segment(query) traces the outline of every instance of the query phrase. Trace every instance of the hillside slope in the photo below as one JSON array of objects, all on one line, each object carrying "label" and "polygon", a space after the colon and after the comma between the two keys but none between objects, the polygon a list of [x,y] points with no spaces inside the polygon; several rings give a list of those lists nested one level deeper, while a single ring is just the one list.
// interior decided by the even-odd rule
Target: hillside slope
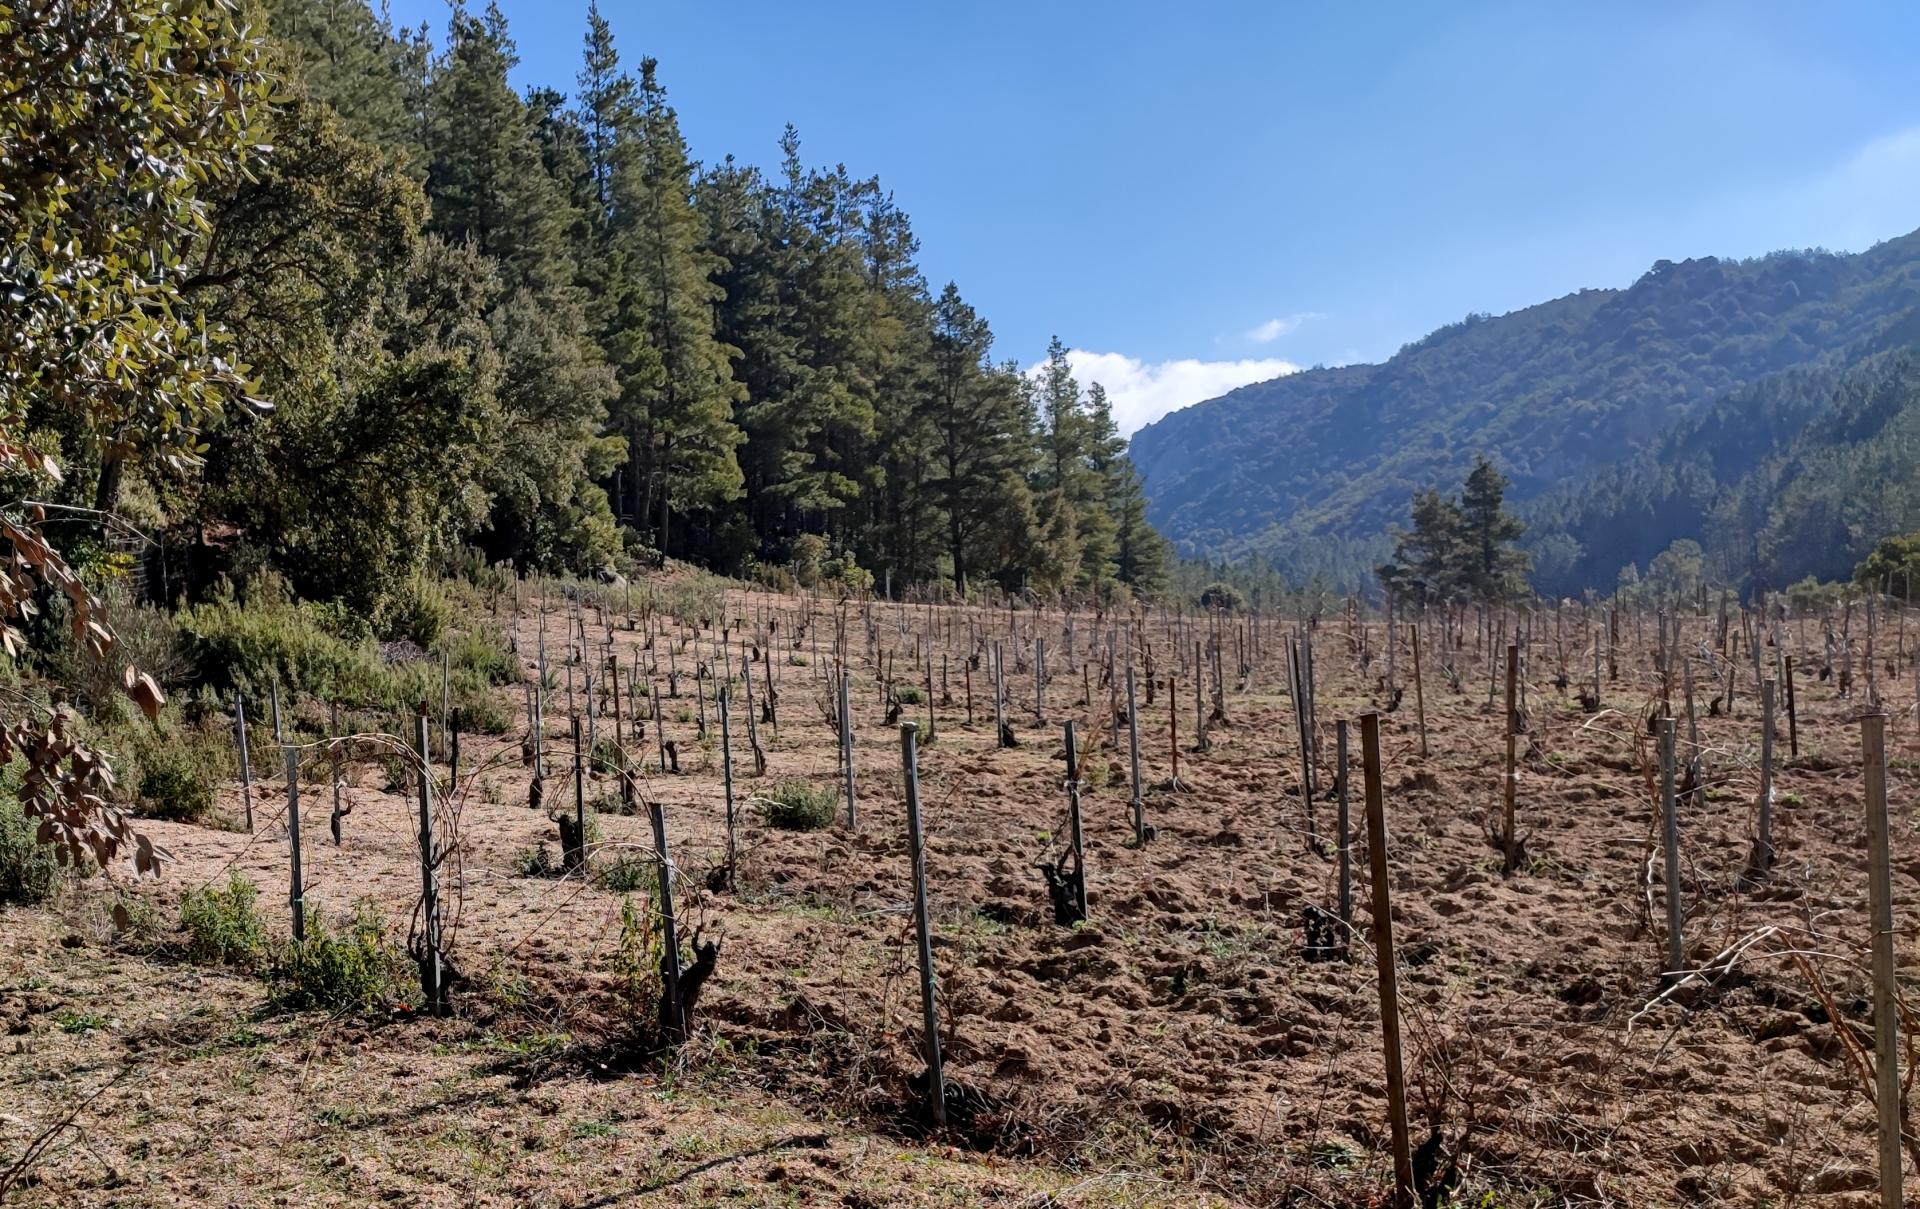
[{"label": "hillside slope", "polygon": [[[1587,290],[1495,318],[1479,315],[1438,330],[1381,364],[1312,370],[1250,386],[1172,414],[1135,434],[1131,453],[1146,482],[1152,520],[1186,553],[1231,557],[1260,552],[1296,579],[1318,571],[1351,585],[1386,551],[1390,526],[1404,522],[1408,497],[1416,487],[1457,482],[1478,452],[1490,453],[1513,479],[1513,498],[1523,505],[1645,456],[1754,384],[1797,372],[1830,387],[1856,359],[1881,352],[1909,329],[1905,321],[1920,303],[1920,231],[1854,255],[1794,251],[1741,262],[1713,258],[1659,263],[1625,290]],[[1609,580],[1620,563],[1561,548],[1555,572],[1565,582]]]}]

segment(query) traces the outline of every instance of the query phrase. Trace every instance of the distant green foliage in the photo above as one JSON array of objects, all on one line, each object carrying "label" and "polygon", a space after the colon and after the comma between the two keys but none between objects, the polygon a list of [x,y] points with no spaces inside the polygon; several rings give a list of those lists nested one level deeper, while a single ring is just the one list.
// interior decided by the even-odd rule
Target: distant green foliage
[{"label": "distant green foliage", "polygon": [[1853,581],[1869,591],[1884,592],[1900,600],[1913,600],[1920,585],[1920,532],[1885,538],[1874,549],[1854,570]]},{"label": "distant green foliage", "polygon": [[1840,583],[1825,583],[1808,576],[1788,586],[1785,591],[1789,606],[1797,612],[1812,612],[1821,607],[1840,604],[1848,592],[1848,586]]},{"label": "distant green foliage", "polygon": [[764,822],[774,829],[794,831],[819,831],[831,827],[835,821],[838,796],[832,788],[816,788],[800,778],[789,778],[781,782],[772,790],[757,799]]},{"label": "distant green foliage", "polygon": [[1245,599],[1238,589],[1228,583],[1221,581],[1215,581],[1208,584],[1197,594],[1196,601],[1202,608],[1238,612],[1246,607]]},{"label": "distant green foliage", "polygon": [[[1569,483],[1531,506],[1535,551],[1551,554],[1550,573],[1535,577],[1545,591],[1564,592],[1601,579],[1602,569],[1633,563],[1645,566],[1678,538],[1694,540],[1703,548],[1705,580],[1741,587],[1778,586],[1808,576],[1829,581],[1850,578],[1884,538],[1920,529],[1920,356],[1909,324],[1845,350],[1820,367],[1779,374],[1730,393],[1617,466]],[[1917,242],[1912,236],[1874,251]]]}]

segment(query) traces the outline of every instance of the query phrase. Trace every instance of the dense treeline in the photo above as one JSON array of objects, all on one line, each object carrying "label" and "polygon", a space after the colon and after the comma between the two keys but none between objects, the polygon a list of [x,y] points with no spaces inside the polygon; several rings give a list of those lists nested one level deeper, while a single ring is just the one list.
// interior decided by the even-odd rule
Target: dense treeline
[{"label": "dense treeline", "polygon": [[1822,580],[1846,579],[1883,538],[1920,527],[1920,349],[1899,342],[1890,348],[1859,351],[1849,364],[1770,378],[1716,402],[1698,421],[1682,426],[1629,462],[1545,496],[1530,509],[1536,585],[1546,592],[1565,592],[1621,574],[1631,579],[1674,544],[1698,551],[1704,576],[1719,584],[1777,588],[1809,576]]},{"label": "dense treeline", "polygon": [[671,555],[733,572],[1062,593],[1156,592],[1166,584],[1166,546],[1146,522],[1144,496],[1099,387],[1074,382],[1060,344],[1037,374],[995,359],[991,330],[952,284],[935,293],[918,270],[912,224],[877,180],[807,165],[791,128],[770,173],[727,159],[703,167],[691,157],[654,61],[627,70],[603,15],[590,11],[576,87],[513,91],[514,46],[500,10],[453,8],[443,37],[393,27],[358,0],[262,0],[268,71],[281,95],[262,119],[264,151],[250,174],[217,183],[204,229],[182,242],[179,294],[194,323],[231,335],[227,353],[268,407],[203,416],[200,457],[156,461],[43,414],[71,468],[62,502],[123,515],[162,543],[171,591],[275,569],[300,593],[377,617],[408,577],[469,551],[528,570],[580,572]]},{"label": "dense treeline", "polygon": [[[1911,464],[1896,423],[1879,426],[1903,373],[1885,359],[1920,345],[1920,232],[1853,255],[1797,251],[1748,260],[1663,261],[1625,290],[1588,290],[1499,317],[1473,316],[1409,345],[1383,364],[1316,369],[1255,385],[1172,415],[1136,434],[1132,449],[1153,498],[1152,515],[1183,552],[1236,560],[1256,551],[1298,583],[1318,574],[1347,589],[1370,583],[1416,493],[1466,476],[1476,455],[1487,454],[1512,481],[1512,500],[1529,525],[1537,588],[1555,594],[1611,585],[1625,563],[1641,566],[1678,538],[1696,540],[1709,550],[1715,577],[1728,583],[1843,575],[1877,537],[1920,524],[1910,496],[1882,484]],[[1860,418],[1846,420],[1848,393],[1879,398]]]}]

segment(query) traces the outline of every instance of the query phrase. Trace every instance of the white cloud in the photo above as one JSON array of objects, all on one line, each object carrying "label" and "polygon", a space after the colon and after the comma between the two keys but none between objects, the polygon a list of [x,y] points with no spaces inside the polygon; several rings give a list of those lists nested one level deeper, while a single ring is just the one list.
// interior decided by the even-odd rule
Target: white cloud
[{"label": "white cloud", "polygon": [[1210,361],[1187,359],[1148,363],[1124,354],[1072,349],[1067,355],[1077,381],[1084,387],[1097,382],[1106,389],[1120,433],[1127,436],[1170,412],[1218,396],[1237,387],[1297,372],[1302,366],[1277,358]]},{"label": "white cloud", "polygon": [[1282,317],[1271,318],[1245,333],[1245,338],[1251,342],[1264,344],[1295,331],[1305,322],[1320,317],[1317,312],[1301,312]]}]

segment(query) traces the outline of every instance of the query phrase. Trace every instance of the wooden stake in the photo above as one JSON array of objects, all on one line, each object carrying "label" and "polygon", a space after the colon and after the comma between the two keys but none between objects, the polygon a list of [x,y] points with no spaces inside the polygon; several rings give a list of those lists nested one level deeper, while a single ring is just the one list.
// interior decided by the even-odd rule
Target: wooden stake
[{"label": "wooden stake", "polygon": [[850,830],[857,830],[858,822],[853,745],[853,727],[851,713],[849,683],[851,673],[843,666],[840,677],[839,690],[840,744],[844,783],[844,791],[847,825]]},{"label": "wooden stake", "polygon": [[1420,634],[1421,626],[1417,617],[1411,628],[1413,645],[1412,650],[1416,696],[1416,707],[1422,758],[1427,758],[1429,754],[1426,718],[1424,704],[1424,696]]},{"label": "wooden stake", "polygon": [[1130,661],[1125,668],[1125,678],[1129,731],[1131,774],[1131,803],[1136,847],[1143,846],[1147,841],[1144,811],[1134,670]]},{"label": "wooden stake", "polygon": [[1794,675],[1794,656],[1787,655],[1784,662],[1785,672],[1786,706],[1788,722],[1790,758],[1798,758],[1797,732],[1797,714]]},{"label": "wooden stake", "polygon": [[722,684],[717,693],[717,706],[721,736],[724,802],[727,833],[726,882],[728,888],[732,889],[737,849],[736,844],[736,815],[731,754],[730,715],[730,686]]},{"label": "wooden stake", "polygon": [[1396,963],[1393,948],[1389,871],[1386,848],[1388,836],[1384,811],[1378,713],[1371,711],[1361,716],[1362,756],[1367,817],[1374,942],[1376,952],[1383,1038],[1383,1049],[1396,1185],[1395,1204],[1401,1209],[1411,1209],[1416,1203],[1402,1061]]},{"label": "wooden stake", "polygon": [[937,985],[932,958],[923,835],[917,775],[916,725],[910,721],[900,724],[902,759],[914,901],[914,912],[922,998],[925,1053],[927,1061],[928,1105],[935,1125],[943,1128],[947,1123],[945,1089],[936,998]]},{"label": "wooden stake", "polygon": [[1510,875],[1518,868],[1520,857],[1520,847],[1516,822],[1518,717],[1515,703],[1518,662],[1518,647],[1510,642],[1506,649],[1505,692],[1505,760],[1503,836],[1504,852],[1504,872]]},{"label": "wooden stake", "polygon": [[[672,887],[674,871],[670,858],[662,804],[654,799],[648,803],[655,843],[657,866],[658,899],[662,925],[662,957],[661,966],[666,1007],[664,1022],[671,1038],[676,1041],[685,1041],[688,1025],[680,992],[681,960]],[[631,770],[624,774],[631,786]]]},{"label": "wooden stake", "polygon": [[1351,847],[1348,739],[1350,726],[1346,719],[1335,719],[1336,747],[1337,837],[1338,879],[1337,914],[1347,930],[1341,937],[1341,947],[1344,952],[1352,921]]},{"label": "wooden stake", "polygon": [[1765,876],[1774,861],[1775,853],[1772,841],[1773,789],[1772,785],[1774,740],[1775,682],[1769,677],[1761,682],[1762,722],[1761,749],[1761,782],[1758,809],[1757,835],[1749,864],[1749,875],[1753,877]]},{"label": "wooden stake", "polygon": [[1665,872],[1665,900],[1667,920],[1666,969],[1663,974],[1663,980],[1672,981],[1684,976],[1685,958],[1681,895],[1677,808],[1675,789],[1675,724],[1672,718],[1660,718],[1659,725],[1663,849]]},{"label": "wooden stake", "polygon": [[1885,714],[1875,713],[1861,718],[1866,807],[1869,842],[1870,917],[1873,978],[1873,1009],[1876,1059],[1875,1082],[1878,1125],[1879,1181],[1882,1209],[1900,1209],[1903,1204],[1902,1112],[1898,1049],[1900,1040],[1895,978],[1894,926],[1890,869],[1890,843],[1886,799]]}]

